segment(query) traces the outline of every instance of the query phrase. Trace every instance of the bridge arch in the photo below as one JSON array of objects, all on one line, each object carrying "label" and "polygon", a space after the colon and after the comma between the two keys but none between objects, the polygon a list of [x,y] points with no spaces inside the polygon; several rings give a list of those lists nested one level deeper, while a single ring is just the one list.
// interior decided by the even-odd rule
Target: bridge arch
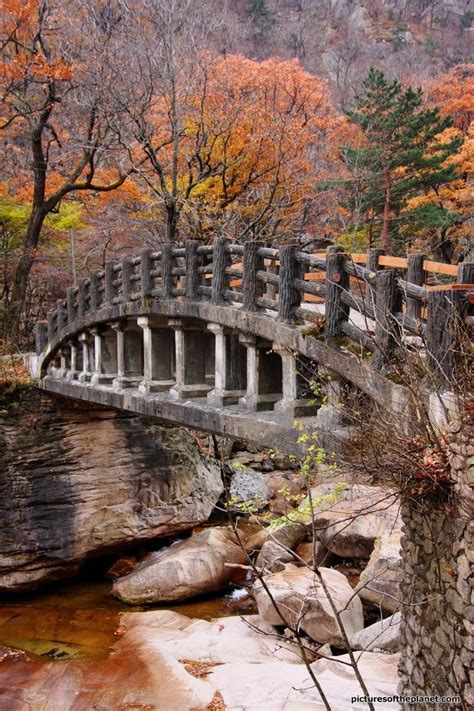
[{"label": "bridge arch", "polygon": [[[432,342],[428,357],[448,370],[450,341],[434,338],[441,307],[450,308],[449,292],[428,292],[393,269],[382,269],[369,251],[365,268],[340,251],[330,251],[326,256],[305,254],[290,244],[277,250],[249,243],[243,247],[219,239],[210,247],[191,240],[182,249],[164,245],[159,253],[145,248],[139,257],[126,257],[67,290],[67,300],[59,300],[56,309],[48,314],[48,322],[38,324],[36,373],[44,390],[155,416],[194,427],[277,446],[284,439],[286,449],[295,450],[294,418],[301,418],[319,432],[325,445],[347,437],[335,399],[340,382],[348,382],[379,403],[390,406],[398,417],[410,408],[410,392],[384,375],[403,332]],[[302,387],[301,366],[330,375],[329,406],[321,408],[319,399]],[[370,357],[356,357],[347,343],[359,350]]]}]

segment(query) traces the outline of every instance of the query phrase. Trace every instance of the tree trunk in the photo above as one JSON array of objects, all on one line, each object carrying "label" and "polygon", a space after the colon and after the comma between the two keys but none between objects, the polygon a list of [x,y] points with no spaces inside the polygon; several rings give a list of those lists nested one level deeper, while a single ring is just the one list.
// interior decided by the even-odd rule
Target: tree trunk
[{"label": "tree trunk", "polygon": [[389,223],[390,217],[391,195],[391,185],[389,177],[387,173],[385,173],[385,201],[383,215],[383,221],[381,235],[381,246],[388,254],[390,251]]}]

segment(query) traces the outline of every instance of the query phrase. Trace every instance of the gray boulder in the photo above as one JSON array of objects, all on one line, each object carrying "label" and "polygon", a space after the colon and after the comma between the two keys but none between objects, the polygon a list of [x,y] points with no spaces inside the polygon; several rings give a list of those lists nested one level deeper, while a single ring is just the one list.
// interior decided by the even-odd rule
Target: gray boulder
[{"label": "gray boulder", "polygon": [[158,552],[150,554],[139,564],[131,574],[116,580],[113,586],[113,594],[127,603],[136,604],[185,600],[202,594],[222,590],[230,581],[242,577],[242,568],[232,566],[245,565],[248,561],[247,554],[238,544],[232,530],[224,528],[209,528],[183,541],[177,542]]},{"label": "gray boulder", "polygon": [[400,609],[402,595],[400,586],[403,576],[400,542],[401,531],[393,531],[382,535],[376,542],[374,549],[367,566],[362,572],[356,589],[363,600],[379,605],[385,610],[393,613]]},{"label": "gray boulder", "polygon": [[382,619],[366,628],[362,629],[350,637],[351,649],[356,650],[397,652],[399,648],[401,613],[397,612],[389,617]]},{"label": "gray boulder", "polygon": [[260,617],[265,621],[273,625],[298,626],[319,644],[329,644],[339,648],[344,648],[344,642],[331,601],[338,612],[347,635],[349,639],[354,633],[363,628],[363,616],[362,603],[342,574],[335,570],[327,568],[318,568],[328,591],[328,595],[315,573],[306,568],[297,568],[288,564],[284,570],[269,576],[264,580],[270,595],[259,581],[254,584],[253,591],[257,604]]}]

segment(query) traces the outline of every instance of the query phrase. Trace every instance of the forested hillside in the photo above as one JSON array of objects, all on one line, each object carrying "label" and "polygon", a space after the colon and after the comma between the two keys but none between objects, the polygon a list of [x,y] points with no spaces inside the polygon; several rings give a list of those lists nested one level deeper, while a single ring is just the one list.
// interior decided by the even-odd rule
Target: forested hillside
[{"label": "forested hillside", "polygon": [[191,0],[72,0],[66,7],[58,0],[0,0],[1,171],[0,184],[1,313],[4,339],[30,339],[31,325],[64,291],[65,285],[129,251],[192,237],[208,242],[221,235],[241,243],[249,239],[270,243],[297,241],[309,250],[335,242],[352,251],[378,245],[396,255],[419,249],[439,260],[454,262],[469,256],[472,196],[474,78],[468,52],[472,14],[467,1],[428,2],[252,0],[195,2]]}]

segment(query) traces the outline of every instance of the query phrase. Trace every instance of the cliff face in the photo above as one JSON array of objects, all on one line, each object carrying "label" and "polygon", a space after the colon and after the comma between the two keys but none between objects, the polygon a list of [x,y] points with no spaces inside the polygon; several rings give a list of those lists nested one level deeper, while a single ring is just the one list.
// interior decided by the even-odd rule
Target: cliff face
[{"label": "cliff face", "polygon": [[472,59],[472,44],[474,13],[470,0],[294,0],[238,0],[226,5],[226,17],[228,50],[259,59],[274,56],[299,59],[308,70],[328,77],[339,100],[344,104],[358,87],[369,66],[373,64],[387,71],[391,76],[418,81],[432,77],[454,65]]},{"label": "cliff face", "polygon": [[85,559],[140,540],[173,534],[207,520],[221,491],[220,475],[216,466],[205,460],[190,434],[182,429],[162,426],[104,410],[86,411],[67,403],[60,407],[37,394],[15,411],[3,411],[0,420],[0,590],[23,589],[42,582],[74,574]]}]

